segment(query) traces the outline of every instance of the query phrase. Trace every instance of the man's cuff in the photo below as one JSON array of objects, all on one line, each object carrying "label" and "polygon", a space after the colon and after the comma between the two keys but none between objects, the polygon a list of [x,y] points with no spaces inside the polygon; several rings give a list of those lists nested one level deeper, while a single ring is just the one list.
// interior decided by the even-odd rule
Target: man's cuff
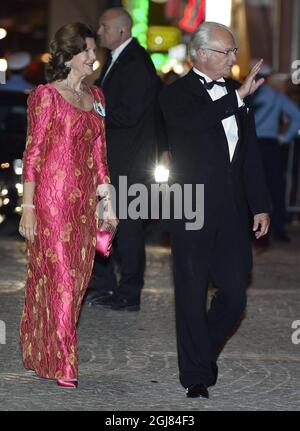
[{"label": "man's cuff", "polygon": [[244,101],[241,98],[237,90],[235,91],[236,93],[238,104],[238,106],[239,108],[245,105]]}]

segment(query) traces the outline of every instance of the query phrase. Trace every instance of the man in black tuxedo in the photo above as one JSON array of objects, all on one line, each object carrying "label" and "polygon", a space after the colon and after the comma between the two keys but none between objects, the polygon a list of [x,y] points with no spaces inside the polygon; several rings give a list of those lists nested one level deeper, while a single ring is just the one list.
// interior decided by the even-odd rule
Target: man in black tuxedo
[{"label": "man in black tuxedo", "polygon": [[[186,388],[188,397],[209,397],[207,387],[214,385],[217,378],[217,358],[227,338],[231,335],[245,308],[247,278],[252,262],[248,212],[250,208],[254,218],[252,228],[257,239],[266,234],[269,226],[269,202],[260,155],[257,143],[252,110],[248,97],[262,84],[262,80],[254,81],[262,62],[253,68],[243,84],[222,77],[229,75],[232,66],[236,61],[237,48],[231,31],[225,26],[208,22],[201,25],[192,37],[190,48],[190,54],[194,67],[187,75],[164,89],[160,97],[160,104],[164,115],[170,148],[174,182],[181,184],[204,184],[204,223],[202,229],[187,231],[185,219],[171,221],[171,242],[174,270],[178,358],[181,384]],[[210,280],[218,290],[207,311],[207,291]],[[194,195],[184,197],[195,202],[199,196]]]},{"label": "man in black tuxedo", "polygon": [[[156,140],[157,134],[156,123],[158,104],[157,100],[160,82],[153,64],[147,52],[131,35],[132,20],[129,14],[123,8],[113,8],[105,11],[100,18],[98,33],[102,47],[107,48],[112,52],[103,68],[99,79],[96,83],[102,88],[106,101],[106,134],[108,163],[111,180],[118,194],[120,176],[126,177],[128,187],[135,183],[148,184],[155,159]],[[143,220],[139,219],[135,220],[128,219],[120,219],[115,244],[120,259],[121,277],[118,287],[114,270],[112,259],[104,259],[96,255],[92,279],[86,300],[95,306],[134,311],[139,310],[141,291],[144,281],[145,258]]]}]

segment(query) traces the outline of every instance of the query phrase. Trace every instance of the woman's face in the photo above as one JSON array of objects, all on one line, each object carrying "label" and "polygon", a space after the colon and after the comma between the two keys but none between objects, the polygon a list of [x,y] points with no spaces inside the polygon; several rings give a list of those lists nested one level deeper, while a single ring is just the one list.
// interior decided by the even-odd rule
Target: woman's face
[{"label": "woman's face", "polygon": [[71,70],[80,76],[85,76],[89,75],[93,73],[93,65],[96,59],[96,44],[94,38],[86,38],[86,49],[78,54],[74,55],[70,62]]}]

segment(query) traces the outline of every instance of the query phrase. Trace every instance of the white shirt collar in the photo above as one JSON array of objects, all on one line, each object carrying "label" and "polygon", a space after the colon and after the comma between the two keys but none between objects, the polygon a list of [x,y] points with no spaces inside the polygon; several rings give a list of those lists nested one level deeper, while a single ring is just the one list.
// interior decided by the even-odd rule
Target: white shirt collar
[{"label": "white shirt collar", "polygon": [[[195,67],[193,67],[193,70],[196,74],[205,78],[206,82],[210,82],[213,80],[205,74],[200,71]],[[225,82],[224,78],[219,78],[221,79],[215,80],[221,82]]]},{"label": "white shirt collar", "polygon": [[111,51],[111,55],[114,63],[121,53],[127,46],[132,40],[132,38],[129,38],[122,44],[114,50]]}]

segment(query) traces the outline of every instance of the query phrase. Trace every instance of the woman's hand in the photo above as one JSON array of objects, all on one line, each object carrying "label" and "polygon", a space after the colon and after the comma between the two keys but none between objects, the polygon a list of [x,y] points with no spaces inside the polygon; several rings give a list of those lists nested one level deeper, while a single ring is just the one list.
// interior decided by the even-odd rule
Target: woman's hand
[{"label": "woman's hand", "polygon": [[114,227],[115,229],[119,223],[119,221],[115,213],[115,210],[111,202],[111,200],[107,200],[107,198],[104,198],[104,209],[102,218],[103,222],[108,223]]},{"label": "woman's hand", "polygon": [[34,238],[37,234],[37,225],[36,220],[35,209],[33,208],[23,208],[23,211],[19,226],[19,231],[22,236],[29,241],[33,243],[34,242]]},{"label": "woman's hand", "polygon": [[100,225],[104,224],[109,224],[113,227],[116,228],[119,222],[119,221],[116,215],[114,207],[111,200],[107,196],[103,198],[102,198],[98,205],[97,210],[96,212],[100,222]]},{"label": "woman's hand", "polygon": [[96,212],[98,217],[100,221],[100,225],[104,224],[109,224],[113,227],[116,228],[119,222],[119,221],[116,215],[115,207],[112,203],[116,201],[113,198],[115,191],[113,185],[110,183],[104,183],[99,185],[98,185],[96,193],[101,199],[97,206]]}]

